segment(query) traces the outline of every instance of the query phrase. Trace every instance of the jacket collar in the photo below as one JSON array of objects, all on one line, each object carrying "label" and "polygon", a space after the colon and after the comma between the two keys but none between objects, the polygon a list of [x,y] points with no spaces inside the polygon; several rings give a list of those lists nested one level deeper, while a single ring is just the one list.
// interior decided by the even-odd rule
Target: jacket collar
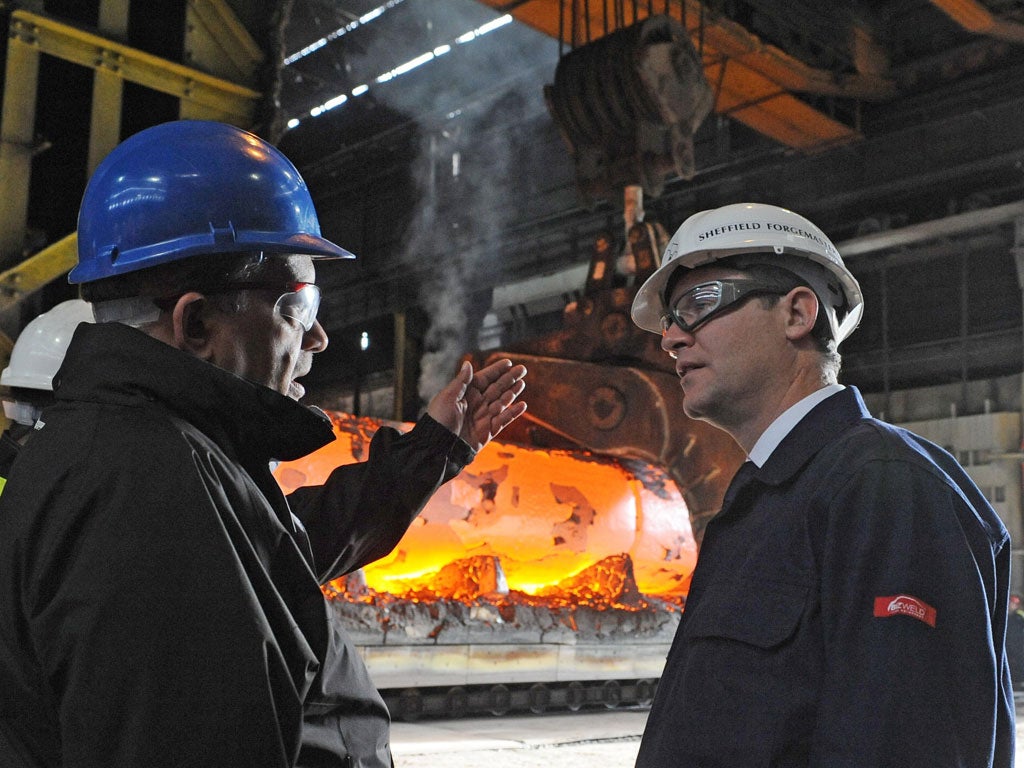
[{"label": "jacket collar", "polygon": [[55,381],[55,396],[60,401],[80,400],[130,406],[156,404],[193,425],[231,452],[259,462],[296,459],[334,440],[330,419],[319,410],[306,407],[264,386],[256,384],[174,348],[135,329],[119,323],[81,324],[76,331]]},{"label": "jacket collar", "polygon": [[845,389],[825,399],[800,420],[775,449],[761,468],[753,474],[761,482],[773,485],[784,483],[791,478],[824,447],[852,424],[870,416],[860,393],[855,387],[848,385]]}]

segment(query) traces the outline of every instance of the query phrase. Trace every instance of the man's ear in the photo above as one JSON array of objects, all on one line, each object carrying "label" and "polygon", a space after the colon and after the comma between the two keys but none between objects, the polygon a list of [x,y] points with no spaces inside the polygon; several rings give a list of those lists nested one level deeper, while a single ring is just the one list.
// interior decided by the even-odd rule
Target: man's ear
[{"label": "man's ear", "polygon": [[211,323],[212,317],[210,301],[202,293],[190,292],[179,297],[171,311],[174,346],[201,359],[208,360],[212,354],[212,332]]},{"label": "man's ear", "polygon": [[795,341],[809,336],[815,325],[820,307],[816,294],[808,286],[798,286],[781,298],[780,303],[786,314],[786,334],[788,339]]}]

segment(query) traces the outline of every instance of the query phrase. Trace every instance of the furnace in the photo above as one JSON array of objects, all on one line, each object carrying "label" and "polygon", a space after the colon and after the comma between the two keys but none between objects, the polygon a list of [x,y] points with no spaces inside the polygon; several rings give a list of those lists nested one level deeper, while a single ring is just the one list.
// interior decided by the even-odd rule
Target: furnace
[{"label": "furnace", "polygon": [[[666,471],[642,461],[601,456],[583,451],[547,450],[492,441],[462,474],[439,489],[390,556],[324,587],[332,609],[359,646],[396,717],[460,713],[473,710],[500,711],[649,702],[683,606],[697,552],[685,502]],[[334,467],[363,459],[373,433],[384,423],[406,430],[411,426],[331,412],[337,440],[314,454],[279,466],[275,473],[284,490],[322,482]]]}]

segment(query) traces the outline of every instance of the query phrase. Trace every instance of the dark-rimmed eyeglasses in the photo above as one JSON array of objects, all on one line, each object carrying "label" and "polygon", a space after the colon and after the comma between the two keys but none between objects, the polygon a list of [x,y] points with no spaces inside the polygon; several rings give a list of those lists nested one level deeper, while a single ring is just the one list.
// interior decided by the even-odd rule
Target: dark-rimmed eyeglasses
[{"label": "dark-rimmed eyeglasses", "polygon": [[661,324],[663,335],[674,324],[684,331],[690,333],[717,315],[738,302],[754,295],[785,295],[792,287],[784,287],[779,284],[750,279],[725,279],[704,282],[694,286],[677,297],[674,302],[668,304],[661,318]]}]

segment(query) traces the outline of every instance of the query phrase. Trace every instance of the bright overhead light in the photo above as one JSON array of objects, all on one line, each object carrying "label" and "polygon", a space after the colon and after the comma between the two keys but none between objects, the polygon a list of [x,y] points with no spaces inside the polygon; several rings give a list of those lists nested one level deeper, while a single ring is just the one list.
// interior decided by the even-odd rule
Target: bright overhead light
[{"label": "bright overhead light", "polygon": [[310,110],[310,115],[316,117],[323,113],[328,111],[344,103],[348,100],[348,96],[344,94],[341,94]]},{"label": "bright overhead light", "polygon": [[[461,35],[456,38],[452,44],[443,44],[404,63],[374,78],[373,83],[384,83],[402,75],[450,52],[455,45],[468,43],[514,21],[512,15],[505,15]],[[285,64],[302,57],[303,52],[315,46],[319,47],[360,25],[378,17],[388,10],[405,0],[390,0],[388,2],[355,21],[297,53],[285,59]],[[310,117],[316,117],[348,101],[348,95],[339,95],[309,110]],[[350,95],[354,97],[365,94],[369,89],[368,85],[362,84],[353,88]],[[293,119],[288,122],[289,129],[299,125],[299,119]]]},{"label": "bright overhead light", "polygon": [[365,14],[358,20],[359,24],[365,24],[377,18],[383,14],[386,9],[383,5]]},{"label": "bright overhead light", "polygon": [[404,0],[387,0],[389,1],[365,14],[358,19],[350,22],[346,25],[338,28],[296,52],[284,58],[283,65],[288,66],[315,52],[330,42],[380,17],[387,11],[404,2]]},{"label": "bright overhead light", "polygon": [[458,44],[464,44],[472,41],[512,22],[514,17],[507,14],[475,29],[465,33],[457,38],[455,42]]},{"label": "bright overhead light", "polygon": [[427,52],[409,61],[402,64],[376,78],[376,82],[386,82],[392,79],[408,72],[435,58],[433,52]]}]

